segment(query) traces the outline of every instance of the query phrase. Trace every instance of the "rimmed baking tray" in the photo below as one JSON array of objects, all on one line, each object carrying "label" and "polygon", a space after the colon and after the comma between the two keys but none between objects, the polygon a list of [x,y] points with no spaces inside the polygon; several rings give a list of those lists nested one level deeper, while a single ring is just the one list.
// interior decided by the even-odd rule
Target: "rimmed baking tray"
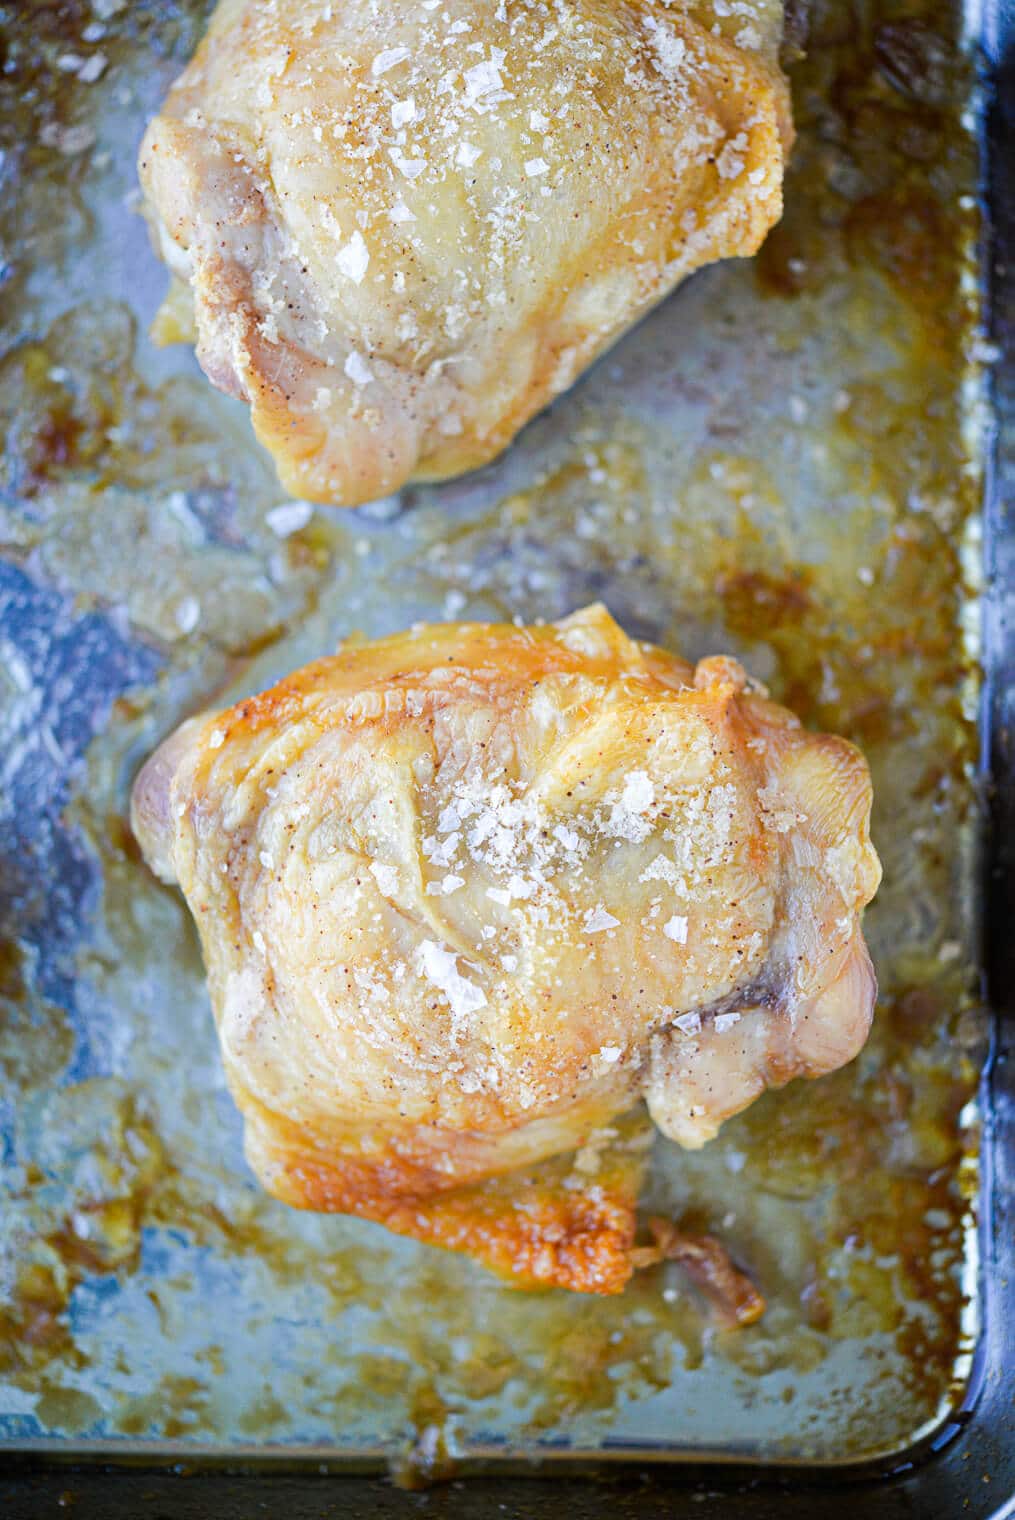
[{"label": "rimmed baking tray", "polygon": [[[752,1463],[793,1478],[779,1511],[837,1500],[847,1481],[912,1467],[876,1493],[885,1513],[992,1513],[1011,1496],[1011,1215],[1004,1212],[1013,1097],[1002,1022],[992,1074],[976,1093],[988,1032],[978,973],[982,905],[1006,947],[1002,881],[982,875],[974,719],[993,710],[994,864],[1008,869],[1007,753],[1004,476],[987,471],[992,433],[977,235],[976,130],[986,99],[948,8],[823,6],[792,18],[787,40],[801,134],[786,219],[757,263],[704,273],[655,314],[490,471],[353,515],[288,513],[235,408],[208,393],[185,354],[155,355],[142,335],[162,281],[130,202],[132,153],[144,119],[198,35],[196,10],[40,5],[9,17],[7,349],[0,386],[7,437],[4,512],[5,835],[4,1212],[5,1449],[31,1460],[258,1464],[253,1488],[211,1469],[167,1500],[152,1474],[23,1476],[10,1499],[30,1506],[62,1486],[113,1511],[156,1493],[178,1513],[263,1497],[264,1469],[296,1464],[347,1474],[337,1491],[273,1474],[271,1503],[359,1512],[413,1502],[348,1473],[393,1463],[407,1479],[461,1466],[540,1461],[553,1485],[478,1480],[439,1499],[468,1513],[640,1507],[727,1491]],[[871,1053],[842,1079],[769,1098],[699,1160],[659,1150],[652,1202],[716,1229],[759,1276],[772,1307],[760,1331],[721,1336],[678,1278],[657,1274],[615,1303],[511,1295],[463,1264],[349,1221],[299,1219],[257,1195],[239,1160],[237,1125],[221,1088],[194,945],[178,903],[147,880],[122,824],[132,768],[158,735],[210,693],[250,690],[359,626],[373,633],[423,615],[555,614],[596,596],[635,631],[698,653],[729,646],[810,719],[859,738],[874,765],[887,885],[869,923],[885,996]],[[585,1488],[565,1471],[605,1461],[653,1465],[653,1477]],[[999,66],[1004,18],[963,18]],[[1000,159],[988,203],[995,239],[1010,228]],[[995,337],[1004,340],[1003,274],[996,282]],[[763,1486],[736,1501],[767,1514]],[[1013,985],[1002,958],[991,1005]]]}]

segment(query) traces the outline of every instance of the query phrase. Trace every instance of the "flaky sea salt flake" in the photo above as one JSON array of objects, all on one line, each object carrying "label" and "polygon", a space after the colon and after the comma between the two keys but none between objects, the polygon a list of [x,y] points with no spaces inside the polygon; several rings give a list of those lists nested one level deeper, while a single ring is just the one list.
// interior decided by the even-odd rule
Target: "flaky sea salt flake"
[{"label": "flaky sea salt flake", "polygon": [[427,165],[427,160],[422,158],[414,159],[407,158],[397,146],[388,151],[392,161],[406,179],[412,181],[416,180],[423,172]]},{"label": "flaky sea salt flake", "polygon": [[483,102],[485,98],[502,90],[503,82],[500,69],[505,57],[504,50],[493,47],[489,58],[464,71],[465,90],[467,103],[474,106]]},{"label": "flaky sea salt flake", "polygon": [[386,896],[391,896],[396,892],[399,880],[397,868],[381,861],[372,861],[370,867],[371,872],[381,893]]},{"label": "flaky sea salt flake", "polygon": [[402,45],[381,50],[374,58],[371,65],[371,76],[377,78],[385,74],[410,57],[410,51],[408,47]]},{"label": "flaky sea salt flake", "polygon": [[451,951],[431,940],[423,940],[416,955],[424,977],[441,992],[447,1001],[454,1021],[463,1019],[486,1006],[488,1000],[480,987],[463,976],[458,970],[456,957]]},{"label": "flaky sea salt flake", "polygon": [[358,286],[365,277],[370,261],[369,251],[361,232],[355,231],[346,246],[339,250],[336,261],[339,272]]},{"label": "flaky sea salt flake", "polygon": [[618,926],[620,921],[606,910],[600,904],[594,909],[588,911],[585,916],[584,927],[585,932],[591,934],[605,931]]},{"label": "flaky sea salt flake", "polygon": [[631,773],[626,779],[622,794],[622,802],[624,807],[633,811],[643,812],[653,804],[655,794],[653,782],[645,771],[638,770]]},{"label": "flaky sea salt flake", "polygon": [[360,354],[355,349],[350,351],[345,361],[344,368],[344,373],[357,386],[363,387],[375,379],[373,372]]}]

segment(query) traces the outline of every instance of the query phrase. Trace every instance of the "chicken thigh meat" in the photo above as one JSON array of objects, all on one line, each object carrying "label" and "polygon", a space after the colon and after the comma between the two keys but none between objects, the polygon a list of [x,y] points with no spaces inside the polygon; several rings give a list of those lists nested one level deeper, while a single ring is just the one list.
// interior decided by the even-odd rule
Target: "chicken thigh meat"
[{"label": "chicken thigh meat", "polygon": [[719,656],[691,665],[627,637],[601,606],[548,626],[433,625],[370,643],[354,642],[233,708],[188,720],[152,757],[134,785],[133,826],[156,874],[181,886],[200,931],[228,1081],[246,1119],[247,1158],[268,1189],[293,1205],[377,1217],[395,1229],[467,1251],[517,1279],[614,1292],[631,1272],[644,1128],[617,1125],[643,1098],[658,1130],[685,1147],[699,1147],[767,1087],[833,1070],[856,1055],[868,1033],[876,988],[859,921],[881,875],[868,832],[871,790],[865,761],[845,740],[806,732],[792,715],[752,688],[736,660]]},{"label": "chicken thigh meat", "polygon": [[139,170],[157,243],[174,281],[154,334],[164,341],[194,336],[199,360],[214,384],[249,403],[255,433],[273,456],[285,488],[309,500],[352,505],[382,496],[410,481],[449,477],[489,461],[606,346],[694,269],[720,258],[752,254],[781,213],[782,170],[792,135],[786,87],[775,60],[783,15],[774,0],[295,0],[219,0],[208,34],[146,133]]}]

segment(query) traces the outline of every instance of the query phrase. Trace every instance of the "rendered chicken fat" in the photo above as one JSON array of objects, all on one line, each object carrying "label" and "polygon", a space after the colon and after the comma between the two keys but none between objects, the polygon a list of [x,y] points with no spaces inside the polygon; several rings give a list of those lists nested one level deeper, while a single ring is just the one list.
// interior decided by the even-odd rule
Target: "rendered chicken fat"
[{"label": "rendered chicken fat", "polygon": [[781,213],[782,174],[791,134],[787,91],[774,59],[783,15],[775,0],[487,0],[445,0],[432,8],[403,0],[220,0],[207,36],[145,135],[139,169],[159,249],[174,278],[154,335],[165,341],[196,336],[198,359],[215,385],[249,402],[254,427],[292,495],[348,506],[387,494],[408,481],[448,477],[489,461],[608,344],[693,270],[718,258],[752,254]]},{"label": "rendered chicken fat", "polygon": [[618,1182],[586,1165],[554,1186],[539,1180],[538,1163],[616,1137],[615,1120],[644,1098],[659,1130],[695,1148],[768,1086],[832,1070],[854,1057],[866,1038],[876,989],[859,922],[881,874],[868,834],[871,783],[862,756],[843,740],[806,732],[792,715],[751,690],[737,661],[719,657],[690,666],[659,649],[633,642],[596,606],[552,626],[440,625],[345,648],[227,711],[190,719],[150,759],[133,789],[133,827],[153,869],[181,885],[200,930],[228,1081],[246,1119],[247,1156],[267,1188],[291,1204],[380,1218],[394,1229],[466,1251],[520,1279],[615,1292],[632,1270],[640,1148]]}]

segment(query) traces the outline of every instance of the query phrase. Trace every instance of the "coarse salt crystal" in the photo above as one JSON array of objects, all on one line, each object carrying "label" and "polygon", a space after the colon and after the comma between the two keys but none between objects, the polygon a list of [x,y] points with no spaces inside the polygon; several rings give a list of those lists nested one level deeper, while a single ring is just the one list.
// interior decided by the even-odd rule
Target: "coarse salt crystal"
[{"label": "coarse salt crystal", "polygon": [[598,1052],[599,1057],[605,1062],[612,1064],[619,1060],[622,1055],[622,1048],[618,1046],[608,1045],[603,1045]]},{"label": "coarse salt crystal", "polygon": [[538,157],[525,162],[524,166],[526,175],[530,178],[540,176],[549,172],[550,166],[544,158]]},{"label": "coarse salt crystal", "polygon": [[684,1034],[691,1035],[701,1031],[701,1018],[697,1011],[681,1015],[674,1019],[674,1025]]},{"label": "coarse salt crystal", "polygon": [[686,916],[673,915],[663,927],[663,933],[669,938],[677,943],[682,945],[687,943],[688,920]]},{"label": "coarse salt crystal", "polygon": [[416,221],[416,217],[409,207],[405,204],[403,200],[398,200],[389,212],[389,216],[392,222],[399,224],[404,224]]},{"label": "coarse salt crystal", "polygon": [[396,131],[415,119],[416,110],[414,97],[409,96],[406,100],[393,102],[391,109],[391,119],[393,127]]},{"label": "coarse salt crystal", "polygon": [[262,955],[266,955],[266,943],[260,930],[254,930],[251,937],[255,949]]},{"label": "coarse salt crystal", "polygon": [[541,132],[546,130],[550,124],[550,118],[546,116],[538,110],[531,110],[529,114],[529,125],[530,129]]},{"label": "coarse salt crystal", "polygon": [[715,1029],[717,1033],[722,1033],[733,1026],[740,1021],[742,1015],[738,1012],[732,1012],[716,1015],[714,1021]]},{"label": "coarse salt crystal", "polygon": [[264,850],[259,852],[259,861],[263,868],[269,871],[274,870],[274,863],[273,858],[268,851]]}]

